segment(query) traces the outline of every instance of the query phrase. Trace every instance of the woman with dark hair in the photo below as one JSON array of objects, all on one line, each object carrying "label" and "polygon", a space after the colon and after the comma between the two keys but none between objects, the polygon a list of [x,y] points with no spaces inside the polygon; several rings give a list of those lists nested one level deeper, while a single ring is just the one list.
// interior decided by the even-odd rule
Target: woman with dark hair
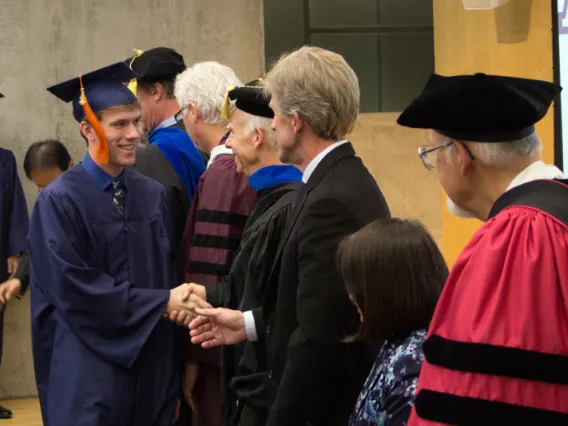
[{"label": "woman with dark hair", "polygon": [[376,220],[357,232],[345,238],[339,247],[337,257],[339,268],[343,276],[348,294],[361,315],[361,325],[356,335],[348,338],[349,342],[365,340],[383,342],[376,361],[361,392],[349,423],[350,426],[405,426],[410,415],[419,374],[424,358],[422,345],[439,296],[448,274],[448,270],[442,255],[432,238],[420,223],[408,220],[392,218]]}]

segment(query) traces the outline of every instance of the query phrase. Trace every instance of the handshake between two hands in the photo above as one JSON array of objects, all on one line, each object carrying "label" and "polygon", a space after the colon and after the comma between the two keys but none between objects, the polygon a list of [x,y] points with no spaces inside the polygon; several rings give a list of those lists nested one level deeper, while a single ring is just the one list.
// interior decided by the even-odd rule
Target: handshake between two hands
[{"label": "handshake between two hands", "polygon": [[164,317],[169,318],[172,322],[190,329],[192,343],[199,344],[204,348],[211,348],[222,345],[232,345],[246,340],[246,330],[243,312],[222,308],[213,308],[206,300],[206,288],[200,284],[191,283],[181,285],[170,291],[170,296]]}]

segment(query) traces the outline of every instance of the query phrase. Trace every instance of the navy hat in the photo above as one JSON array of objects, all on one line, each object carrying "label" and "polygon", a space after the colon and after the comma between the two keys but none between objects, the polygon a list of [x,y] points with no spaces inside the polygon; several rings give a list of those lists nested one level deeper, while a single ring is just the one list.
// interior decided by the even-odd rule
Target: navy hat
[{"label": "navy hat", "polygon": [[1,92],[0,94],[0,99],[3,98],[4,98],[4,96]]},{"label": "navy hat", "polygon": [[[110,107],[130,104],[137,101],[136,97],[123,83],[137,76],[124,62],[120,62],[82,75],[82,80],[86,98],[93,112],[96,113]],[[80,103],[81,89],[80,77],[77,77],[70,80],[51,86],[47,90],[65,102],[72,102],[73,106],[73,116],[80,123],[84,118],[84,112],[83,107]]]},{"label": "navy hat", "polygon": [[449,138],[458,140],[480,142],[504,142],[517,140],[527,136],[534,132],[534,124],[544,117],[554,99],[562,89],[558,86],[546,81],[500,76],[477,73],[478,74],[444,77],[433,73],[421,94],[409,104],[396,121],[402,126],[414,128],[432,129]]},{"label": "navy hat", "polygon": [[236,100],[235,105],[237,108],[252,115],[268,118],[274,118],[274,113],[269,106],[270,100],[270,96],[267,95],[262,86],[262,79],[257,79],[248,83],[244,86],[235,87],[228,91],[228,98],[231,100]]},{"label": "navy hat", "polygon": [[158,47],[144,52],[138,51],[138,55],[128,58],[125,62],[137,75],[137,81],[152,83],[162,80],[174,79],[179,73],[183,72],[186,68],[183,57],[173,49],[164,47]]}]

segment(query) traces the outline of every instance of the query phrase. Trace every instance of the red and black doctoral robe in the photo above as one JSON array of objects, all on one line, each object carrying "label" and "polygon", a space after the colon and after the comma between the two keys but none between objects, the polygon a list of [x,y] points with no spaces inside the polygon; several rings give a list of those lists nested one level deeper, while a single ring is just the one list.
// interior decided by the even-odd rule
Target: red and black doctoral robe
[{"label": "red and black doctoral robe", "polygon": [[419,380],[415,408],[408,426],[443,424],[457,424],[568,425],[568,181],[536,180],[511,189],[501,196],[491,210],[488,220],[463,251],[451,273],[438,303],[424,348],[426,360]]}]

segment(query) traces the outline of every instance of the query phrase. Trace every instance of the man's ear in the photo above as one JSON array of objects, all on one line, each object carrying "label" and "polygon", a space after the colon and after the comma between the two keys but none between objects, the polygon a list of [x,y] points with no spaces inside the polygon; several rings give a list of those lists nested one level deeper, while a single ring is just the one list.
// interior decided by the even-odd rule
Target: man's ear
[{"label": "man's ear", "polygon": [[72,168],[74,166],[74,162],[72,159],[69,161],[69,165],[68,168]]},{"label": "man's ear", "polygon": [[82,121],[80,124],[80,130],[83,136],[90,142],[92,142],[94,137],[94,130],[90,124],[86,121]]},{"label": "man's ear", "polygon": [[294,131],[295,134],[297,134],[302,130],[304,125],[302,117],[300,116],[298,112],[294,112],[293,116],[292,117],[292,124]]},{"label": "man's ear", "polygon": [[457,150],[458,159],[458,163],[460,168],[460,175],[465,177],[467,170],[471,167],[472,163],[472,159],[469,152],[467,147],[464,143],[460,141],[456,141],[453,145]]},{"label": "man's ear", "polygon": [[159,83],[156,83],[152,84],[152,92],[151,94],[154,101],[158,101],[162,96],[164,92],[164,87]]},{"label": "man's ear", "polygon": [[186,119],[189,119],[190,123],[195,125],[199,120],[201,118],[199,113],[194,102],[190,102],[189,105]]},{"label": "man's ear", "polygon": [[264,142],[266,137],[265,130],[261,128],[257,127],[254,128],[253,134],[254,142],[253,142],[255,150],[261,147]]}]

